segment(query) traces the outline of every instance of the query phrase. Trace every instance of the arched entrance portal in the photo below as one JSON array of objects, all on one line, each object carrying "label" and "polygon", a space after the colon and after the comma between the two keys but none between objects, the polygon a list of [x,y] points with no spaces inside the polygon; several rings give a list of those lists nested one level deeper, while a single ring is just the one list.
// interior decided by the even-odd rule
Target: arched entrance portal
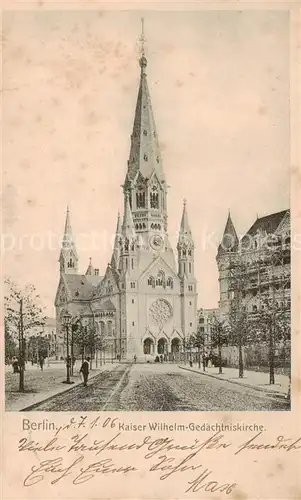
[{"label": "arched entrance portal", "polygon": [[163,354],[161,355],[167,354],[168,349],[167,348],[167,340],[164,338],[160,338],[158,341],[157,350],[159,355]]},{"label": "arched entrance portal", "polygon": [[179,338],[176,338],[172,339],[171,345],[172,361],[178,361],[180,358],[180,340]]},{"label": "arched entrance portal", "polygon": [[150,338],[148,338],[144,340],[143,346],[143,350],[145,355],[149,354],[153,354],[154,352],[154,343],[152,339]]}]

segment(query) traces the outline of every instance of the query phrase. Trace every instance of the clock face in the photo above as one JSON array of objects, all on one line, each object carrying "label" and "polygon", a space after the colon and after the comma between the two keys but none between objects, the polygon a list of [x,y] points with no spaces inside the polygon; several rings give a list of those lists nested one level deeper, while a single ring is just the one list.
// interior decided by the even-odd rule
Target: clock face
[{"label": "clock face", "polygon": [[156,234],[152,236],[151,236],[150,240],[150,244],[153,249],[156,250],[160,250],[163,246],[163,239],[160,234]]}]

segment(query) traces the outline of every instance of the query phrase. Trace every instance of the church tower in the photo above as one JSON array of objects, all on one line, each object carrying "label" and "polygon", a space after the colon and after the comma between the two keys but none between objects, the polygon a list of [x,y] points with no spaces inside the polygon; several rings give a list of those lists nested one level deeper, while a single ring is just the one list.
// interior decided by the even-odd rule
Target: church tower
[{"label": "church tower", "polygon": [[144,48],[144,35],[143,30],[140,39],[142,43],[141,56],[139,61],[140,69],[140,80],[133,127],[127,171],[123,187],[124,196],[128,197],[133,220],[141,251],[151,252],[160,250],[167,253],[170,265],[174,267],[174,258],[168,238],[167,227],[167,186],[164,173],[158,138],[147,81],[147,61]]},{"label": "church tower", "polygon": [[230,271],[231,263],[234,263],[239,247],[239,240],[229,211],[228,217],[221,242],[218,248],[216,259],[218,267],[219,275],[220,298],[219,305],[221,312],[227,314],[230,309],[231,300],[229,286],[230,288]]},{"label": "church tower", "polygon": [[177,247],[178,255],[178,273],[181,283],[181,303],[182,329],[185,336],[186,337],[196,332],[196,314],[197,304],[196,281],[194,273],[194,243],[191,230],[189,224],[186,203],[184,199],[182,216]]},{"label": "church tower", "polygon": [[78,257],[74,240],[72,232],[69,207],[67,207],[65,226],[64,233],[60,255],[59,259],[60,265],[60,274],[78,274]]}]

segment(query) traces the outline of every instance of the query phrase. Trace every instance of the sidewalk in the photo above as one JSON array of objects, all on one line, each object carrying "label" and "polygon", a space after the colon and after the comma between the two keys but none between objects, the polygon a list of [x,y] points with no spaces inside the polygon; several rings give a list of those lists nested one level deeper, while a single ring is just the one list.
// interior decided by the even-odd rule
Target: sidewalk
[{"label": "sidewalk", "polygon": [[222,367],[223,374],[218,373],[219,367],[207,368],[205,372],[196,365],[192,368],[188,365],[179,365],[180,368],[206,376],[215,378],[220,380],[224,380],[234,384],[242,385],[251,388],[276,396],[287,396],[289,385],[289,377],[285,375],[275,375],[275,385],[269,385],[269,373],[244,370],[244,377],[239,379],[238,372],[238,368],[232,368]]},{"label": "sidewalk", "polygon": [[[69,385],[62,382],[66,379],[66,365],[62,364],[45,367],[43,371],[39,370],[35,367],[32,369],[26,369],[24,378],[25,380],[25,393],[18,392],[19,382],[19,374],[13,374],[12,371],[5,373],[5,411],[19,411],[32,405],[38,403],[58,394],[65,392],[82,383],[79,373],[80,365],[76,366],[74,370],[74,376],[70,379],[75,382]],[[115,368],[117,364],[106,363],[106,364],[94,369],[90,371],[89,380],[105,370],[111,370]]]}]

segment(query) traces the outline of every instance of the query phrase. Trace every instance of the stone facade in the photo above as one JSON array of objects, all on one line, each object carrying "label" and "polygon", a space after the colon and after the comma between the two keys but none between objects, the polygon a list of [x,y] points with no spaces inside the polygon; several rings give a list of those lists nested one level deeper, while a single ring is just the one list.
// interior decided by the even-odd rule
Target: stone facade
[{"label": "stone facade", "polygon": [[188,221],[186,201],[184,203],[177,247],[177,263],[168,237],[167,208],[167,185],[163,169],[162,161],[146,76],[147,61],[143,53],[140,62],[140,82],[136,107],[127,172],[123,186],[124,202],[123,220],[118,216],[114,246],[110,263],[102,277],[93,267],[91,261],[85,274],[78,274],[78,257],[72,234],[69,209],[67,213],[64,236],[60,257],[60,279],[55,301],[57,328],[58,333],[63,331],[62,318],[66,310],[72,315],[74,321],[80,319],[83,325],[94,325],[103,340],[103,350],[107,350],[113,356],[131,360],[135,356],[140,360],[146,360],[148,356],[167,355],[181,351],[183,339],[196,332],[197,308],[197,284],[194,274],[194,244],[190,227]]}]

